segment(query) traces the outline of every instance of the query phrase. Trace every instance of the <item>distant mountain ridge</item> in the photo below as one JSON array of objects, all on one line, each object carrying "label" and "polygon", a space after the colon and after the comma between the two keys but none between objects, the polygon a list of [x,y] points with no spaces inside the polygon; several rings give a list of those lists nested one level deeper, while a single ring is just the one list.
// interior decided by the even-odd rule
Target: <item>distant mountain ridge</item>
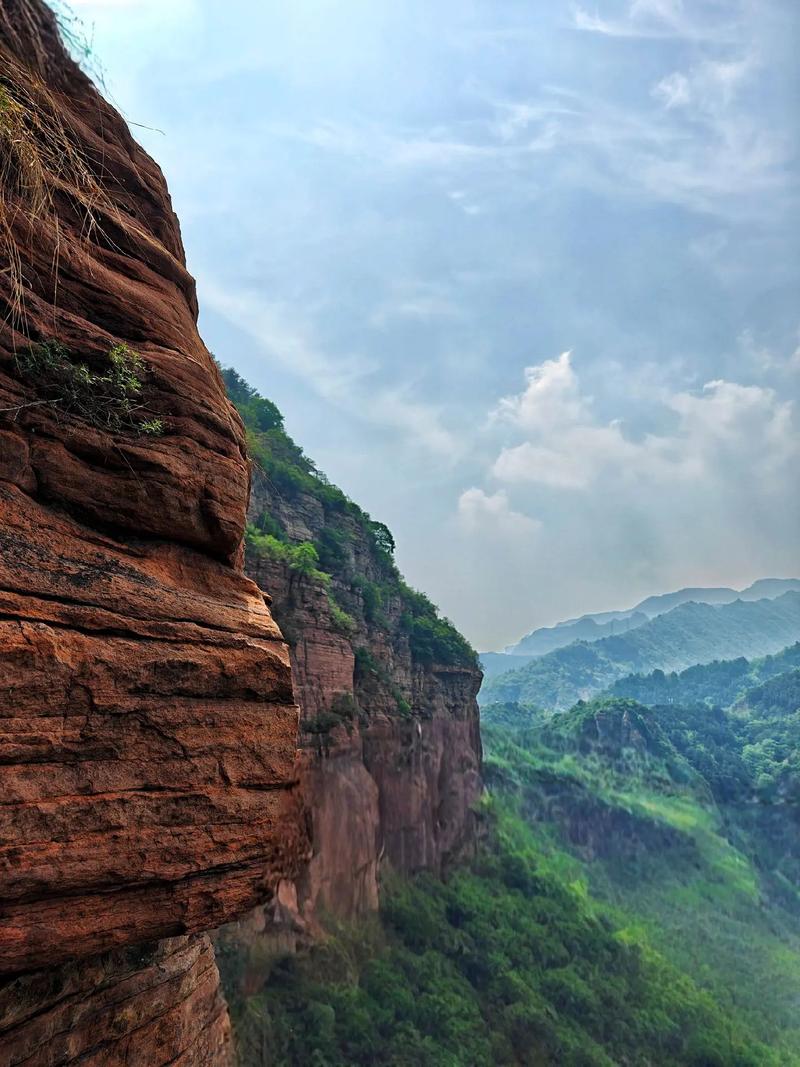
[{"label": "distant mountain ridge", "polygon": [[[551,627],[537,628],[500,653],[492,653],[491,665],[487,673],[491,676],[500,673],[501,663],[496,661],[496,656],[541,656],[578,640],[591,642],[631,630],[659,615],[668,612],[684,603],[693,602],[716,605],[731,603],[737,600],[750,601],[775,598],[789,591],[800,591],[800,578],[761,578],[742,590],[725,587],[689,587],[668,593],[649,596],[630,609],[587,614],[560,622]],[[509,668],[522,665],[511,663]]]},{"label": "distant mountain ridge", "polygon": [[568,708],[579,699],[589,699],[628,674],[647,673],[654,670],[681,671],[695,664],[739,657],[753,658],[775,653],[800,639],[800,591],[789,591],[778,597],[755,600],[736,599],[731,603],[716,605],[693,602],[683,603],[624,634],[605,637],[593,642],[578,641],[530,660],[521,667],[485,681],[480,696],[481,703],[513,701],[534,704],[546,709]]},{"label": "distant mountain ridge", "polygon": [[796,643],[773,655],[769,655],[761,659],[749,660],[743,657],[695,665],[677,673],[666,673],[658,668],[648,675],[638,674],[627,675],[614,683],[605,695],[609,697],[633,699],[644,705],[651,706],[676,704],[691,705],[704,702],[723,708],[730,707],[747,690],[763,684],[774,678],[800,669],[800,643]]}]

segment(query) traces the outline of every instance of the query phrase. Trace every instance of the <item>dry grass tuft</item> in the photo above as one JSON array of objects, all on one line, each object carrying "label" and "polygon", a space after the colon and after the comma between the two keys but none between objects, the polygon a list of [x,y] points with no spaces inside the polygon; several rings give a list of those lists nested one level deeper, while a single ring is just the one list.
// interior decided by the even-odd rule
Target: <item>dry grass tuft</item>
[{"label": "dry grass tuft", "polygon": [[21,249],[25,239],[32,240],[35,226],[37,239],[49,241],[52,258],[54,285],[56,289],[61,239],[59,216],[54,207],[55,198],[61,193],[70,200],[79,218],[82,237],[87,240],[98,227],[101,214],[118,215],[118,209],[99,182],[78,146],[77,140],[61,118],[65,111],[56,96],[35,72],[25,67],[0,48],[0,260],[2,273],[7,276],[10,295],[7,317],[15,328],[27,336],[25,309],[26,280]]}]

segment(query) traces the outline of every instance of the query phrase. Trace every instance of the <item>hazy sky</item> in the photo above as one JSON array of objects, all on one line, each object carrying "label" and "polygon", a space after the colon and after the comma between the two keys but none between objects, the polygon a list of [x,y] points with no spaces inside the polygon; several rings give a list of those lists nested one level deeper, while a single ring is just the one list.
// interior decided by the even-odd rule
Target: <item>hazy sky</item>
[{"label": "hazy sky", "polygon": [[335,482],[396,533],[399,565],[480,648],[500,648],[533,627],[585,611],[628,606],[646,594],[688,584],[733,584],[800,572],[798,386],[800,382],[800,221],[798,179],[800,4],[791,0],[367,0],[106,0],[73,5],[93,31],[110,96],[127,118],[166,173],[200,294],[202,335],[213,352],[281,406],[289,431]]}]

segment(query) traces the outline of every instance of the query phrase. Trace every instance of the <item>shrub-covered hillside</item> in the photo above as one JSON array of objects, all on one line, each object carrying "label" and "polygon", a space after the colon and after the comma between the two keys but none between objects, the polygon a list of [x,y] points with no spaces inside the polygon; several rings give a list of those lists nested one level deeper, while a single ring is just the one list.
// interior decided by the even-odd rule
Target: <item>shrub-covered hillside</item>
[{"label": "shrub-covered hillside", "polygon": [[[326,1067],[384,1064],[388,1067],[500,1067],[518,1065],[565,1067],[777,1067],[791,1062],[753,1036],[749,1026],[654,949],[645,935],[587,896],[585,883],[544,858],[534,835],[506,803],[487,806],[487,843],[474,863],[441,882],[427,875],[393,885],[385,895],[380,918],[357,927],[343,927],[307,955],[277,958],[264,986],[231,1003],[242,1067],[314,1064]],[[233,942],[218,953],[226,988],[242,988],[237,977],[247,962]]]},{"label": "shrub-covered hillside", "polygon": [[[258,394],[233,368],[221,371],[228,393],[245,423],[249,452],[266,481],[273,506],[257,515],[246,531],[248,548],[265,558],[283,561],[294,571],[327,585],[334,618],[345,636],[351,628],[352,614],[360,614],[368,625],[386,626],[389,613],[397,617],[413,658],[420,663],[477,665],[476,655],[459,632],[438,611],[425,595],[410,588],[402,578],[393,559],[394,541],[386,525],[373,520],[320,472],[285,430],[282,415],[274,403]],[[318,507],[319,520],[310,540],[298,536],[296,516],[311,501]]]},{"label": "shrub-covered hillside", "polygon": [[722,707],[729,706],[748,689],[774,676],[800,666],[800,642],[778,653],[755,660],[748,660],[743,657],[692,666],[679,673],[657,669],[647,675],[637,674],[627,676],[614,683],[609,690],[609,695],[631,698],[645,704],[682,704],[705,703]]}]

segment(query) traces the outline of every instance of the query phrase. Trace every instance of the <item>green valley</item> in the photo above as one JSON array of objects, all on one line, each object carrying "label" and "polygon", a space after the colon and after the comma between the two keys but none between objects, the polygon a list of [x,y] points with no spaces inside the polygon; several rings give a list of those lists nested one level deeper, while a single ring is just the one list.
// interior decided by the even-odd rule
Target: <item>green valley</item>
[{"label": "green valley", "polygon": [[[386,882],[380,915],[366,924],[331,923],[329,937],[306,954],[276,957],[264,985],[232,1004],[245,1066],[260,1063],[488,1065],[492,1064],[661,1065],[720,1067],[800,1064],[800,852],[800,674],[797,645],[758,661],[735,660],[692,669],[672,678],[629,679],[617,688],[667,685],[692,701],[649,705],[619,694],[581,703],[560,714],[510,702],[488,705],[483,712],[485,794],[482,843],[473,861],[441,881],[428,875]],[[229,945],[221,964],[229,988],[240,989],[248,954]]]}]

